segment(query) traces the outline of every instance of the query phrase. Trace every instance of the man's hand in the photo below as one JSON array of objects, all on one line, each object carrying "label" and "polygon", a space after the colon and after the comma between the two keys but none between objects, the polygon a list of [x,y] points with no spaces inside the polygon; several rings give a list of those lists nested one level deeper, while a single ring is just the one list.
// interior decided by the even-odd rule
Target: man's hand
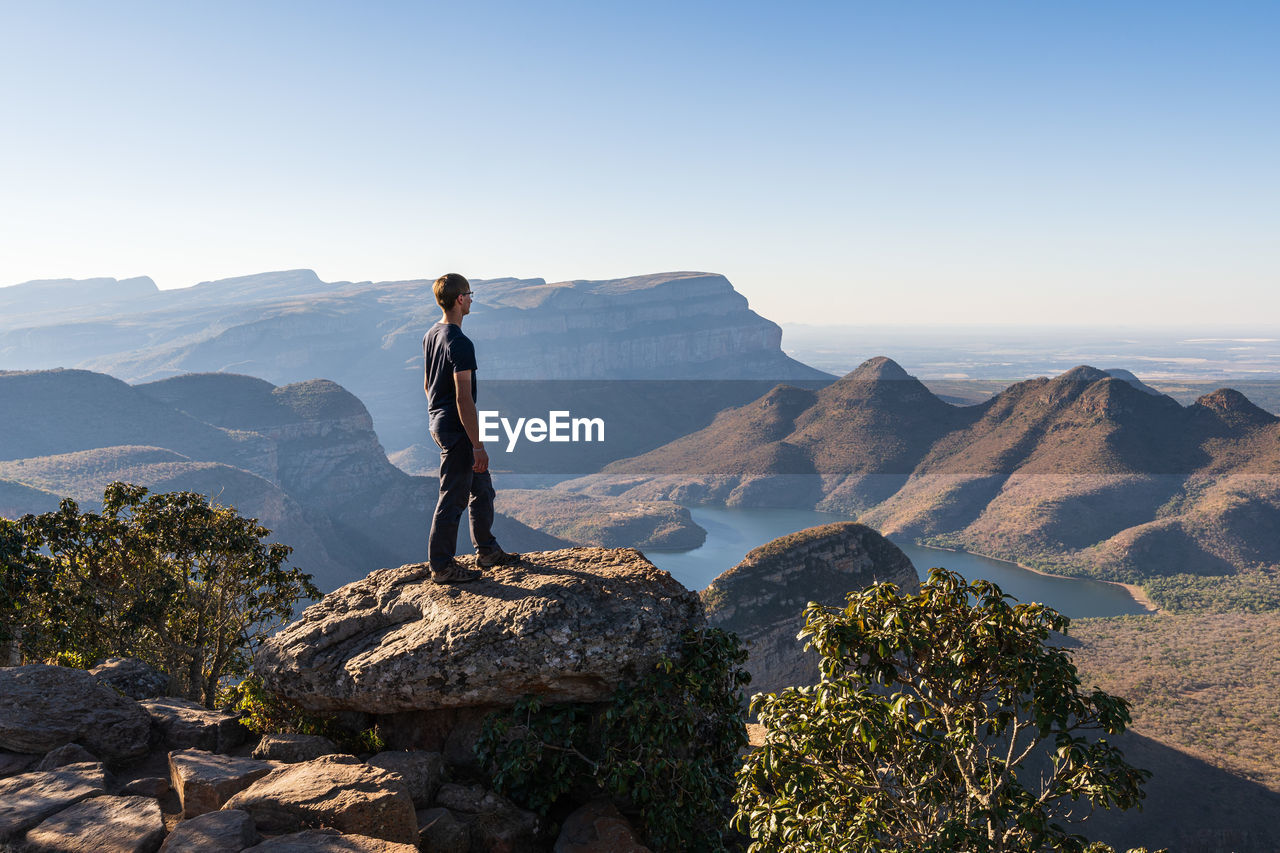
[{"label": "man's hand", "polygon": [[489,459],[486,449],[482,447],[473,448],[474,459],[473,470],[474,473],[484,473],[488,471]]}]

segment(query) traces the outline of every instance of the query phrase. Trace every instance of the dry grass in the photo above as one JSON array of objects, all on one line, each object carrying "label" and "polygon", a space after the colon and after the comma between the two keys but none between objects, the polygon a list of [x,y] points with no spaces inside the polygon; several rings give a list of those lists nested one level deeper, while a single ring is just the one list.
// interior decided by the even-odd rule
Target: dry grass
[{"label": "dry grass", "polygon": [[1083,619],[1073,623],[1070,634],[1083,644],[1074,654],[1083,683],[1126,698],[1132,703],[1133,730],[1222,768],[1280,792],[1280,710],[1276,700],[1280,692],[1280,613],[1213,613]]}]

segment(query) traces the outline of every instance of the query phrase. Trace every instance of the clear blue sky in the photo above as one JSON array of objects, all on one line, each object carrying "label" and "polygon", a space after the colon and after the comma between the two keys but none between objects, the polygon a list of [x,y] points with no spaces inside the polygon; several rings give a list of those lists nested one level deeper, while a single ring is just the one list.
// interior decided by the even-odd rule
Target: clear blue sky
[{"label": "clear blue sky", "polygon": [[1280,3],[1079,2],[583,3],[73,2],[4,0],[0,13],[0,284],[35,278],[150,275],[164,288],[273,269],[311,266],[326,280],[420,278],[455,269],[473,277],[609,278],[675,269],[724,272],[759,312],[781,322],[985,322],[1280,323]]}]

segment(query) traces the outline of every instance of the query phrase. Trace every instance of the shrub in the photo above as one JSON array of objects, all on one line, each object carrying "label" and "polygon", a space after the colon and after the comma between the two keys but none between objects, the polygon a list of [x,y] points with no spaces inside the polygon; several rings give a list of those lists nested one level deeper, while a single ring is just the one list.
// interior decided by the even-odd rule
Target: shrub
[{"label": "shrub", "polygon": [[821,656],[821,683],[755,698],[766,743],[749,757],[738,778],[736,823],[752,837],[750,851],[893,851],[925,853],[960,851],[1086,850],[1087,842],[1057,824],[1081,798],[1098,807],[1137,805],[1147,773],[1129,766],[1105,736],[1122,732],[1129,721],[1128,704],[1099,690],[1083,691],[1067,651],[1045,645],[1051,631],[1065,631],[1069,620],[1042,604],[1011,604],[997,586],[984,580],[968,584],[956,574],[935,568],[918,595],[901,595],[893,584],[879,584],[849,595],[844,609],[809,604],[802,636]]},{"label": "shrub", "polygon": [[596,706],[570,703],[544,706],[535,696],[522,700],[513,711],[494,714],[487,721],[476,750],[492,774],[494,787],[545,816],[559,799],[572,790],[592,789],[609,795],[639,817],[640,830],[656,850],[724,850],[725,808],[729,803],[739,750],[746,744],[745,709],[739,689],[750,678],[740,666],[747,658],[735,634],[709,629],[685,634],[678,656],[661,660],[654,670],[619,688],[608,703]]},{"label": "shrub", "polygon": [[148,495],[146,488],[115,482],[105,489],[102,513],[82,512],[76,502],[66,498],[55,512],[29,516],[0,526],[0,642],[15,643],[23,660],[93,660],[112,655],[135,655],[169,674],[184,696],[213,706],[221,680],[246,675],[255,645],[291,614],[299,598],[320,596],[306,572],[285,566],[290,550],[287,546],[262,542],[270,531],[197,493],[181,492]]}]

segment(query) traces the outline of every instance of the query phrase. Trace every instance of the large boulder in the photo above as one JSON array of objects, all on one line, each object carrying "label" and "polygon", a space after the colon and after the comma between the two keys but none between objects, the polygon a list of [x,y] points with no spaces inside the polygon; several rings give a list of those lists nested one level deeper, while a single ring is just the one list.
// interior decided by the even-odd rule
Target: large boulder
[{"label": "large boulder", "polygon": [[89,670],[98,680],[127,696],[136,700],[148,699],[165,695],[170,683],[168,676],[146,663],[136,658],[110,657]]},{"label": "large boulder", "polygon": [[893,582],[905,591],[919,591],[919,578],[909,558],[895,545],[872,528],[853,522],[839,522],[806,529],[771,541],[749,552],[739,564],[716,578],[702,593],[709,624],[737,633],[747,646],[750,656],[746,667],[752,676],[750,691],[774,693],[787,687],[814,684],[819,678],[817,655],[805,651],[796,636],[803,624],[803,611],[811,600],[828,605],[843,605],[847,593],[878,582]]},{"label": "large boulder", "polygon": [[101,683],[87,671],[58,666],[29,665],[20,667],[0,668],[0,748],[25,753],[45,753],[74,741],[106,761],[124,761],[142,756],[147,752],[152,719],[139,704]]},{"label": "large boulder", "polygon": [[[597,701],[605,699],[628,675],[647,670],[661,655],[673,651],[685,630],[705,624],[699,598],[632,549],[575,548],[526,555],[518,564],[484,571],[483,579],[463,585],[432,585],[425,563],[381,570],[331,593],[266,642],[255,663],[267,687],[314,710],[351,710],[377,713],[510,704],[529,693],[550,701]],[[474,557],[460,560],[473,567]]]},{"label": "large boulder", "polygon": [[349,755],[329,755],[311,761],[288,765],[271,773],[229,799],[223,808],[244,810],[252,816],[258,829],[264,833],[285,833],[310,828],[330,827],[348,833],[373,837],[393,842],[414,845],[418,837],[418,827],[412,799],[401,777],[388,771],[366,765]]},{"label": "large boulder", "polygon": [[196,749],[172,751],[168,757],[171,787],[177,792],[184,817],[190,818],[220,809],[226,801],[272,771],[276,767],[272,763],[248,758],[227,756]]},{"label": "large boulder", "polygon": [[194,701],[175,697],[165,697],[145,700],[140,703],[151,716],[162,736],[167,749],[176,750],[193,748],[222,753],[228,752],[246,740],[249,733],[237,716],[221,711],[209,709]]}]

